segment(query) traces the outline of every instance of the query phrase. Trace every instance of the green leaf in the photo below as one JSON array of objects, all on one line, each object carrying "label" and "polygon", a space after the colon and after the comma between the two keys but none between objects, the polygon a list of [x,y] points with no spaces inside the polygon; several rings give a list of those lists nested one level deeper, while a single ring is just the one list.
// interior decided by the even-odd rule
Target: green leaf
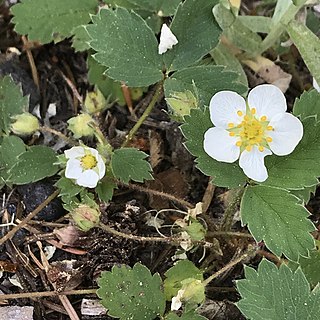
[{"label": "green leaf", "polygon": [[72,180],[64,177],[61,177],[55,184],[55,185],[59,190],[60,188],[59,196],[64,197],[68,197],[70,198],[75,196],[80,193],[83,189],[84,188],[80,186],[75,184]]},{"label": "green leaf", "polygon": [[153,1],[147,0],[104,0],[104,2],[114,6],[120,6],[128,9],[139,10],[144,10],[148,11],[153,12],[162,16],[169,16],[174,14],[181,0],[151,0]]},{"label": "green leaf", "polygon": [[90,14],[94,14],[98,4],[97,0],[67,0],[69,1],[61,0],[24,0],[10,8],[14,16],[12,21],[15,25],[15,31],[20,34],[24,35],[28,35],[29,40],[39,41],[43,44],[58,40],[59,41],[65,38],[72,36],[75,28],[81,25],[86,24],[90,21]]},{"label": "green leaf", "polygon": [[128,267],[123,265],[119,267],[114,265],[111,272],[102,272],[100,277],[98,280],[99,289],[97,291],[97,295],[102,299],[101,303],[108,309],[108,315],[119,318],[122,320],[128,320],[155,319],[158,315],[162,315],[165,309],[165,300],[164,295],[161,289],[162,282],[159,274],[155,274],[152,276],[148,268],[138,263],[136,263],[133,268]]},{"label": "green leaf", "polygon": [[133,87],[146,86],[158,82],[163,78],[162,69],[162,60],[158,53],[158,42],[152,31],[141,17],[134,12],[129,12],[125,9],[120,7],[114,10],[106,9],[101,9],[97,15],[92,17],[93,24],[87,26],[87,30],[91,39],[90,46],[98,52],[93,57],[101,64],[109,68],[105,73],[110,77],[118,81],[124,81],[127,85]]},{"label": "green leaf", "polygon": [[22,92],[20,86],[15,84],[11,77],[6,76],[2,78],[0,76],[0,135],[5,134],[9,134],[10,130],[11,117],[22,113],[27,110],[28,106],[28,97],[23,97]]},{"label": "green leaf", "polygon": [[202,320],[206,320],[208,319],[198,314],[193,310],[190,311],[182,314],[181,317],[172,312],[171,312],[164,318],[167,320]]},{"label": "green leaf", "polygon": [[299,255],[308,256],[308,251],[313,249],[315,245],[314,240],[310,233],[315,228],[312,222],[307,218],[310,213],[303,207],[298,199],[287,190],[263,186],[254,186],[246,189],[241,202],[240,213],[241,213],[242,225],[248,225],[248,228],[255,239],[258,242],[263,240],[270,251],[280,257],[282,253],[289,259],[294,261],[298,260]]},{"label": "green leaf", "polygon": [[[221,66],[204,65],[202,66],[197,66],[184,69],[176,72],[170,77],[165,80],[164,86],[166,98],[170,98],[177,92],[184,92],[187,90],[191,91],[194,95],[199,98],[199,105],[208,105],[210,100],[214,94],[222,90],[231,90],[241,94],[246,93],[247,87],[237,81],[239,76],[237,73],[230,71]],[[197,89],[195,93],[195,85]]]},{"label": "green leaf", "polygon": [[171,298],[177,295],[178,291],[182,288],[183,284],[182,281],[190,278],[203,281],[203,272],[198,269],[191,261],[187,260],[179,260],[174,266],[167,270],[165,274],[166,278],[164,281],[164,291],[165,297],[168,302]]},{"label": "green leaf", "polygon": [[80,25],[73,30],[74,34],[73,38],[72,39],[72,46],[75,50],[76,52],[79,51],[83,51],[88,50],[90,49],[89,42],[91,40],[88,34],[84,25]]},{"label": "green leaf", "polygon": [[266,157],[266,166],[268,170],[269,178],[263,184],[288,189],[301,189],[315,185],[319,182],[317,178],[320,176],[320,168],[318,160],[320,156],[320,125],[316,121],[315,117],[308,117],[303,121],[304,133],[303,138],[293,152],[286,156],[274,156]]},{"label": "green leaf", "polygon": [[237,47],[247,52],[251,53],[255,52],[260,45],[262,41],[261,37],[259,35],[252,31],[236,17],[234,15],[231,10],[232,9],[228,10],[223,4],[218,4],[213,8],[213,13],[216,19],[223,31],[224,36],[229,40]]},{"label": "green leaf", "polygon": [[293,114],[300,117],[301,120],[303,120],[310,116],[315,116],[317,121],[319,121],[320,119],[320,93],[319,93],[315,90],[310,90],[312,91],[305,92],[297,99],[295,101],[293,109]]},{"label": "green leaf", "polygon": [[284,264],[278,269],[273,263],[263,259],[259,266],[257,271],[249,267],[245,268],[245,279],[237,281],[237,286],[242,298],[236,305],[247,318],[253,320],[290,320],[294,319],[313,320],[319,318],[320,306],[319,302],[320,296],[320,291],[318,287],[311,291],[308,283],[300,268],[294,272]]},{"label": "green leaf", "polygon": [[37,146],[32,146],[25,152],[19,155],[16,161],[14,166],[10,169],[9,174],[9,182],[20,185],[21,184],[26,184],[38,181],[46,177],[49,177],[53,175],[58,172],[59,167],[53,164],[57,161],[56,153],[49,147],[36,145]]},{"label": "green leaf", "polygon": [[152,170],[150,165],[145,159],[148,155],[145,153],[134,148],[120,148],[122,149],[115,150],[112,156],[111,161],[111,165],[114,176],[121,181],[125,183],[128,183],[130,179],[137,182],[143,182],[145,178],[147,180],[153,179],[151,172]]},{"label": "green leaf", "polygon": [[315,193],[317,186],[316,185],[309,187],[305,187],[304,189],[294,190],[290,190],[291,193],[300,199],[306,204],[308,203],[311,197],[311,194],[315,194]]},{"label": "green leaf", "polygon": [[3,138],[0,148],[0,177],[3,183],[8,179],[9,169],[15,164],[17,157],[21,154],[25,152],[26,148],[26,147],[23,141],[19,137],[13,136],[7,136]]},{"label": "green leaf", "polygon": [[300,257],[298,263],[290,262],[289,262],[288,266],[294,271],[300,266],[309,283],[312,287],[314,287],[320,283],[320,275],[319,271],[320,265],[320,252],[316,250],[310,252],[310,258]]},{"label": "green leaf", "polygon": [[214,19],[212,15],[212,7],[217,4],[219,0],[187,0],[182,3],[179,6],[172,22],[170,28],[178,40],[178,44],[164,54],[165,65],[169,71],[178,70],[186,67],[201,59],[206,54],[218,44],[221,31]]},{"label": "green leaf", "polygon": [[320,83],[320,70],[319,66],[320,46],[320,41],[318,37],[314,33],[303,24],[295,20],[293,20],[288,24],[287,29],[291,39],[299,51],[305,63],[313,76],[318,83]]},{"label": "green leaf", "polygon": [[271,29],[271,23],[272,21],[270,17],[262,16],[255,16],[243,15],[241,16],[237,16],[237,17],[243,26],[244,25],[248,28],[253,32],[258,33],[269,33]]},{"label": "green leaf", "polygon": [[222,65],[235,72],[238,74],[237,82],[241,83],[244,87],[248,88],[248,82],[247,77],[241,64],[238,59],[234,56],[229,48],[221,42],[210,52],[210,53],[214,60],[217,65]]},{"label": "green leaf", "polygon": [[114,177],[107,173],[105,177],[101,180],[95,190],[97,192],[98,196],[101,201],[108,202],[112,199],[115,187],[116,189],[117,187],[117,185],[114,180]]},{"label": "green leaf", "polygon": [[204,151],[203,146],[204,134],[209,128],[214,126],[211,122],[208,108],[204,108],[204,110],[198,109],[191,109],[190,116],[185,116],[185,123],[181,126],[181,130],[186,140],[185,145],[189,152],[196,157],[197,168],[206,175],[214,177],[213,183],[222,187],[234,188],[243,185],[247,179],[242,170],[237,163],[230,164],[216,161],[212,158]]}]

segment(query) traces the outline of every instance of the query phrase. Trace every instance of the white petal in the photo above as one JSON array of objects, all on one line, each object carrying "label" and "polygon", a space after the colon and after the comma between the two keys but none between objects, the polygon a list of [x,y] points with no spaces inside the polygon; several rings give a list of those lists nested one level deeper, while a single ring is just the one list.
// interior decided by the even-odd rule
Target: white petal
[{"label": "white petal", "polygon": [[282,113],[282,114],[287,110],[287,106],[285,97],[281,90],[277,87],[273,85],[267,84],[257,86],[251,90],[248,96],[248,103],[250,108],[256,108],[256,117],[267,116],[268,120],[277,114]]},{"label": "white petal", "polygon": [[104,177],[106,168],[105,169],[105,164],[101,156],[99,154],[96,158],[97,160],[97,164],[98,174],[100,179]]},{"label": "white petal", "polygon": [[264,164],[264,157],[268,155],[271,155],[272,153],[269,149],[265,149],[262,152],[258,150],[257,146],[254,146],[252,150],[249,152],[245,150],[241,153],[239,161],[240,166],[248,177],[258,182],[262,182],[266,180],[268,176],[267,170]]},{"label": "white petal", "polygon": [[161,54],[165,53],[168,49],[172,49],[173,45],[176,45],[178,42],[177,38],[175,36],[166,24],[163,24],[161,30],[159,47],[158,48],[158,53]]},{"label": "white petal", "polygon": [[85,150],[87,154],[89,153],[95,157],[97,159],[98,156],[100,156],[97,150],[93,148],[87,147],[86,146]]},{"label": "white petal", "polygon": [[213,96],[210,101],[210,117],[213,124],[218,127],[223,128],[227,128],[229,123],[233,123],[237,124],[241,122],[242,118],[236,113],[241,110],[244,115],[246,111],[246,103],[243,97],[235,92],[229,91],[220,91]]},{"label": "white petal", "polygon": [[269,144],[271,151],[276,154],[280,156],[290,154],[295,148],[302,138],[303,134],[303,126],[300,120],[291,114],[287,113],[283,114],[280,114],[272,118],[269,124],[274,128],[274,131],[269,131],[268,134],[273,140]]},{"label": "white petal", "polygon": [[224,162],[231,163],[235,161],[239,158],[240,152],[240,147],[236,146],[237,138],[229,136],[229,132],[220,128],[214,127],[207,130],[204,136],[204,149],[207,154],[214,159],[218,161]]},{"label": "white petal", "polygon": [[64,151],[65,156],[69,159],[80,157],[85,155],[85,151],[83,147],[79,146],[75,146],[77,147],[72,147],[71,149],[67,150]]},{"label": "white petal", "polygon": [[314,77],[313,80],[313,86],[320,94],[320,87],[316,80],[315,79]]},{"label": "white petal", "polygon": [[77,179],[81,174],[83,170],[81,164],[80,160],[75,159],[71,159],[67,161],[65,174],[66,178],[71,179]]},{"label": "white petal", "polygon": [[99,177],[97,173],[93,170],[85,170],[78,178],[76,181],[77,184],[84,187],[92,188],[96,187],[99,180]]}]

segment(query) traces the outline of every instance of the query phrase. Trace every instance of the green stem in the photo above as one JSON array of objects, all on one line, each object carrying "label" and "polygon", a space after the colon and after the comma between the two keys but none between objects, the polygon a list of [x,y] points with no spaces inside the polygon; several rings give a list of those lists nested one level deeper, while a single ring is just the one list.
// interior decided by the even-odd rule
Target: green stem
[{"label": "green stem", "polygon": [[286,25],[293,19],[300,9],[304,6],[307,1],[308,0],[300,0],[298,4],[294,5],[293,3],[289,6],[286,12],[276,24],[272,27],[270,32],[262,42],[259,47],[257,51],[256,50],[255,55],[260,55],[264,52],[269,48],[278,40],[285,29]]},{"label": "green stem", "polygon": [[220,231],[228,231],[232,228],[233,218],[237,210],[239,204],[241,200],[243,194],[245,190],[245,187],[240,187],[240,188],[232,190],[230,191],[233,192],[232,198],[225,211],[224,215],[223,220],[220,227]]},{"label": "green stem", "polygon": [[128,134],[126,139],[122,145],[122,147],[124,147],[128,145],[128,144],[132,139],[137,131],[149,115],[158,100],[162,90],[163,81],[162,81],[158,83],[155,93],[150,103],[140,118]]},{"label": "green stem", "polygon": [[256,254],[257,247],[251,247],[242,255],[236,259],[231,261],[217,272],[213,274],[205,280],[203,281],[203,285],[206,286],[213,280],[215,279],[242,261],[252,257]]}]

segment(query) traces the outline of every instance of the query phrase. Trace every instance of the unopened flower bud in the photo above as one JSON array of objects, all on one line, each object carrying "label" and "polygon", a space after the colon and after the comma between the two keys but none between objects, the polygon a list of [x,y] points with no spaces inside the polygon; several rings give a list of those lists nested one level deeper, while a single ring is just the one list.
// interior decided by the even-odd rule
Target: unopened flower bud
[{"label": "unopened flower bud", "polygon": [[72,118],[67,121],[69,125],[68,128],[74,134],[74,138],[88,137],[93,136],[94,132],[94,130],[89,124],[94,121],[93,120],[89,114],[81,114],[77,116]]},{"label": "unopened flower bud", "polygon": [[107,106],[107,102],[104,96],[100,90],[98,89],[96,89],[96,90],[92,92],[88,92],[85,99],[84,106],[84,110],[90,114],[93,114],[104,110]]},{"label": "unopened flower bud", "polygon": [[23,136],[30,135],[39,130],[39,122],[37,118],[33,115],[27,112],[20,114],[13,117],[15,121],[15,122],[11,124],[11,129],[13,133]]},{"label": "unopened flower bud", "polygon": [[86,205],[80,205],[80,206],[73,210],[70,214],[76,224],[80,229],[84,231],[88,231],[99,223],[100,212],[96,209],[94,209]]}]

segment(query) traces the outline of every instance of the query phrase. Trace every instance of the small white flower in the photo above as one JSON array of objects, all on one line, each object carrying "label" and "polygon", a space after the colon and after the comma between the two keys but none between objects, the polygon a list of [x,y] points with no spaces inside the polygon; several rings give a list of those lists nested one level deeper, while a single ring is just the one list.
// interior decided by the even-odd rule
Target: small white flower
[{"label": "small white flower", "polygon": [[273,153],[280,156],[287,155],[293,151],[303,136],[303,126],[299,119],[286,112],[287,107],[285,97],[281,90],[275,86],[267,84],[263,84],[256,87],[250,91],[247,101],[237,93],[230,91],[221,91],[217,93],[211,98],[210,105],[210,118],[215,127],[211,128],[206,131],[204,138],[204,150],[209,156],[218,161],[230,163],[234,162],[239,158],[239,165],[247,176],[255,181],[262,182],[268,178],[267,170],[264,164],[264,157]]},{"label": "small white flower", "polygon": [[105,164],[102,158],[99,154],[98,151],[92,148],[80,146],[77,146],[65,151],[64,152],[67,159],[68,159],[66,167],[65,176],[70,179],[74,179],[76,184],[80,185],[80,186],[92,188],[96,187],[99,180],[102,179],[105,174]]},{"label": "small white flower", "polygon": [[173,45],[176,45],[178,42],[177,38],[175,36],[166,24],[163,24],[161,30],[160,37],[160,41],[158,49],[158,53],[161,54],[165,53],[168,49],[172,49]]}]

